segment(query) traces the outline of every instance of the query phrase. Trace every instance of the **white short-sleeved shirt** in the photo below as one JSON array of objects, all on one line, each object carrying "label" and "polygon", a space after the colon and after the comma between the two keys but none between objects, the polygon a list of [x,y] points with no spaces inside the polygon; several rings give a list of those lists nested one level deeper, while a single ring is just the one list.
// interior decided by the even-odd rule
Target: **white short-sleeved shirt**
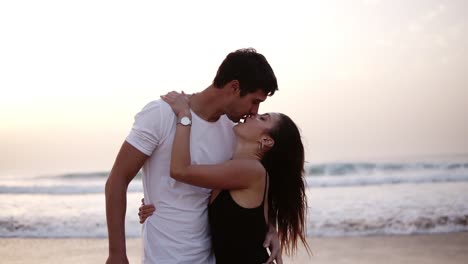
[{"label": "white short-sleeved shirt", "polygon": [[[143,248],[143,263],[172,264],[176,263],[205,264],[216,263],[212,253],[210,231],[208,221],[208,204],[211,190],[190,185],[175,180],[170,177],[170,161],[172,146],[176,128],[177,119],[170,106],[161,99],[148,103],[135,117],[135,121],[132,129],[126,140],[130,144],[145,154],[149,156],[142,169],[142,175],[145,203],[154,204],[156,208],[155,213],[144,222],[142,230]],[[232,127],[235,124],[224,115],[215,122],[208,122],[202,119],[192,112],[192,126],[190,138],[190,148],[192,164],[214,164],[223,162],[232,158],[235,142],[235,138]]]}]

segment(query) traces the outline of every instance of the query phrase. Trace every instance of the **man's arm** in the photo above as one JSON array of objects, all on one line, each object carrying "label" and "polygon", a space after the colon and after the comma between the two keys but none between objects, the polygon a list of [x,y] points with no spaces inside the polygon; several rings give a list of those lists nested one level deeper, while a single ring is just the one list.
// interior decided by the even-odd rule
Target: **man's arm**
[{"label": "man's arm", "polygon": [[268,226],[268,230],[265,239],[263,247],[270,249],[270,256],[266,263],[273,263],[274,260],[278,264],[283,264],[282,257],[282,251],[281,246],[276,228],[276,225],[271,222],[270,222]]},{"label": "man's arm", "polygon": [[282,252],[281,245],[278,234],[276,226],[277,226],[277,221],[276,212],[270,209],[270,200],[268,192],[266,196],[267,203],[265,203],[264,213],[265,219],[268,224],[268,228],[266,236],[263,245],[266,249],[267,247],[270,251],[270,256],[266,263],[268,264],[272,263],[283,264],[282,257]]},{"label": "man's arm", "polygon": [[126,196],[128,186],[131,181],[136,175],[148,158],[149,157],[125,141],[121,147],[107,181],[105,187],[106,207],[106,211],[109,245],[109,256],[106,263],[129,263],[126,254],[125,231]]}]

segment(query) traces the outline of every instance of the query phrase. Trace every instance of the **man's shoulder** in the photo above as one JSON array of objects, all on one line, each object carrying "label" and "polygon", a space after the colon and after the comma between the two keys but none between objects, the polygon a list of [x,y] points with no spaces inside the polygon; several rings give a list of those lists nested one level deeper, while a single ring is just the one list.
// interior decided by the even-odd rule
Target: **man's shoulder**
[{"label": "man's shoulder", "polygon": [[143,110],[157,109],[161,108],[170,107],[168,104],[161,99],[158,99],[151,101],[146,104],[143,108]]},{"label": "man's shoulder", "polygon": [[232,127],[236,125],[236,123],[229,119],[229,117],[225,114],[220,117],[220,123],[221,121],[223,125],[228,127]]},{"label": "man's shoulder", "polygon": [[151,112],[155,114],[161,115],[161,117],[171,117],[175,116],[170,105],[161,99],[151,101],[145,105],[141,111],[142,112]]}]

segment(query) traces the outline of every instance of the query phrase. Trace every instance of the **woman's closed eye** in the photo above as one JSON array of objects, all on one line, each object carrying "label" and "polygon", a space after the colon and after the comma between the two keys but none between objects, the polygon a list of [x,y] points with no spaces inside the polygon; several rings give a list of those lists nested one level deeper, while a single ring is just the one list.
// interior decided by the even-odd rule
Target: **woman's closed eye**
[{"label": "woman's closed eye", "polygon": [[268,119],[270,115],[268,114],[262,114],[264,115],[260,115],[259,118],[260,120],[264,121]]}]

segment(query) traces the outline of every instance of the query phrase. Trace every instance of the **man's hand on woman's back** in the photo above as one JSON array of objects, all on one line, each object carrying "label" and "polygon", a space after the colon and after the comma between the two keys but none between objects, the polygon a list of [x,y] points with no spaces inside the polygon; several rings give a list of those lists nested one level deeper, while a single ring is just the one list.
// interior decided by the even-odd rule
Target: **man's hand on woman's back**
[{"label": "man's hand on woman's back", "polygon": [[141,199],[142,204],[139,208],[139,212],[138,213],[140,221],[140,224],[143,224],[146,219],[150,216],[152,215],[155,210],[155,206],[151,204],[146,205],[144,202],[144,198]]}]

